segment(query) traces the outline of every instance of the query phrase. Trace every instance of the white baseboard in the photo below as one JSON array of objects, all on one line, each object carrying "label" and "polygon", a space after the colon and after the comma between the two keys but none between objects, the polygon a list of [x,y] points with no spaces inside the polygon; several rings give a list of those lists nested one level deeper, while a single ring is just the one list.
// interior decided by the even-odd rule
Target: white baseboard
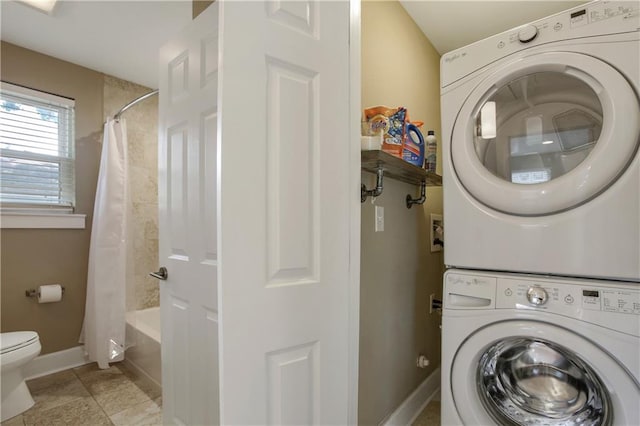
[{"label": "white baseboard", "polygon": [[383,426],[403,426],[410,425],[419,415],[433,397],[437,395],[440,389],[441,373],[440,367],[435,369],[397,409],[379,424]]},{"label": "white baseboard", "polygon": [[24,370],[24,375],[26,379],[32,379],[50,374],[83,365],[91,362],[85,357],[82,345],[72,348],[60,351],[39,356],[25,366]]}]

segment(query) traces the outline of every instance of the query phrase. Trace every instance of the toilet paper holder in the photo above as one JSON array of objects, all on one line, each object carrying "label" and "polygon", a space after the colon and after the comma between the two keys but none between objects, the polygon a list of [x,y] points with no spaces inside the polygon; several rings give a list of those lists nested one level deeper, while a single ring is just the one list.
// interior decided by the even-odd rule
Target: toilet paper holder
[{"label": "toilet paper holder", "polygon": [[[25,293],[26,297],[30,297],[37,298],[39,295],[39,291],[36,289],[28,289],[30,290],[26,290]],[[64,296],[65,291],[65,287],[63,286],[61,286],[62,293]]]}]

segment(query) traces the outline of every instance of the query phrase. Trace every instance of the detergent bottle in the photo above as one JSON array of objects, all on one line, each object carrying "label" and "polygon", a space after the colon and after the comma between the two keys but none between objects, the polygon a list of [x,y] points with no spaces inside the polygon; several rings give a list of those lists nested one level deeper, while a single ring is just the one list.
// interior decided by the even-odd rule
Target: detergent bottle
[{"label": "detergent bottle", "polygon": [[405,140],[402,158],[408,162],[419,167],[422,167],[424,161],[425,147],[425,142],[423,136],[418,127],[412,123],[407,123],[406,127]]},{"label": "detergent bottle", "polygon": [[426,151],[425,168],[427,171],[435,173],[436,172],[437,154],[437,140],[435,134],[433,130],[429,130],[426,140]]}]

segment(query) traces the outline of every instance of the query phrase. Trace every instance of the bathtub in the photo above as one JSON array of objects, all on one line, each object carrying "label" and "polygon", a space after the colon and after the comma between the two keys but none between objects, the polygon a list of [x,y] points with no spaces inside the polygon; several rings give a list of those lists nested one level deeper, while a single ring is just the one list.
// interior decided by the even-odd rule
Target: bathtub
[{"label": "bathtub", "polygon": [[160,307],[155,307],[127,313],[127,322],[126,326],[127,340],[131,341],[135,344],[128,348],[125,355],[125,362],[135,370],[145,376],[159,386],[161,386],[161,354]]}]

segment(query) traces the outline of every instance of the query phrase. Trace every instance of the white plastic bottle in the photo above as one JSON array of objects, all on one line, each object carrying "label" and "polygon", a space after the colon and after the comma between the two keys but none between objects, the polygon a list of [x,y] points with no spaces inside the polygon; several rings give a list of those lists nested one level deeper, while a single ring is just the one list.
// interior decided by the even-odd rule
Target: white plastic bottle
[{"label": "white plastic bottle", "polygon": [[426,146],[425,165],[425,169],[429,172],[436,173],[437,153],[437,140],[435,136],[435,132],[433,130],[429,130],[427,135],[425,139]]}]

